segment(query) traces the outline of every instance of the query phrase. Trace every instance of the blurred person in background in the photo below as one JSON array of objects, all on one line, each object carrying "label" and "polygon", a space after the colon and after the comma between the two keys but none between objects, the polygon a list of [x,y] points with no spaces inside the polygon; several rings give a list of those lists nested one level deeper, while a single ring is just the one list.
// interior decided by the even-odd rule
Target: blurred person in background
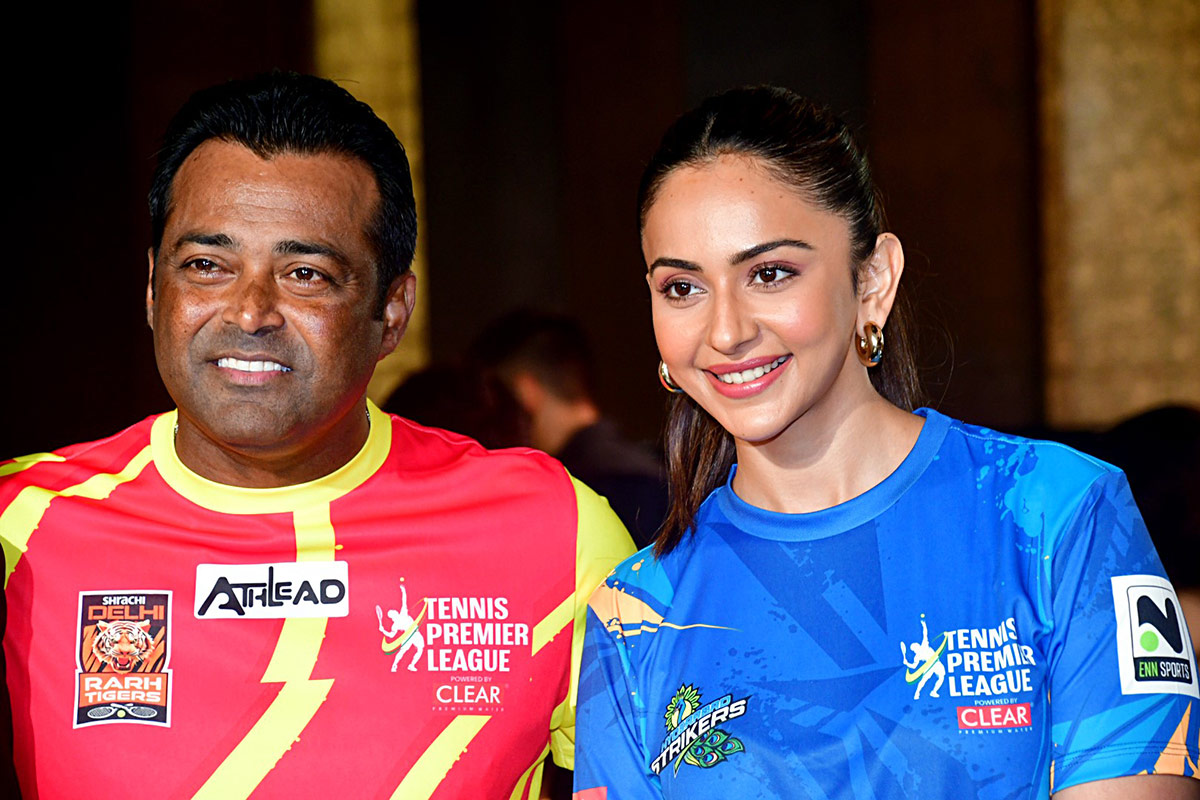
[{"label": "blurred person in background", "polygon": [[474,439],[489,449],[524,446],[529,442],[529,420],[503,382],[490,373],[458,364],[435,364],[408,375],[382,405],[383,410],[431,427],[454,431]]},{"label": "blurred person in background", "polygon": [[1015,798],[1196,798],[1200,720],[1195,657],[1170,584],[1120,470],[1059,444],[1002,434],[921,408],[901,281],[905,258],[899,240],[888,232],[866,160],[847,127],[827,110],[784,89],[761,87],[714,96],[672,125],[644,173],[639,194],[640,228],[663,384],[675,395],[666,425],[671,508],[654,546],[621,564],[592,597],[580,686],[576,798]]},{"label": "blurred person in background", "polygon": [[651,541],[666,513],[666,488],[661,461],[647,448],[624,438],[617,423],[603,415],[594,397],[594,364],[586,336],[578,322],[569,317],[521,309],[494,320],[478,336],[470,349],[471,359],[502,379],[529,419],[529,445],[557,457],[570,473],[607,499],[640,548]]}]

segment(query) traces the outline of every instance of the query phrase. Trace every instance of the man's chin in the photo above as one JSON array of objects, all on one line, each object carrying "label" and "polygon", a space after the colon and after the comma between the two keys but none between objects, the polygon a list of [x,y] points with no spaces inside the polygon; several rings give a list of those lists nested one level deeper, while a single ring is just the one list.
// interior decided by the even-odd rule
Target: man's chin
[{"label": "man's chin", "polygon": [[292,414],[283,413],[278,409],[255,406],[241,406],[209,413],[187,415],[200,434],[223,449],[244,451],[269,450],[285,447],[295,438],[302,423]]}]

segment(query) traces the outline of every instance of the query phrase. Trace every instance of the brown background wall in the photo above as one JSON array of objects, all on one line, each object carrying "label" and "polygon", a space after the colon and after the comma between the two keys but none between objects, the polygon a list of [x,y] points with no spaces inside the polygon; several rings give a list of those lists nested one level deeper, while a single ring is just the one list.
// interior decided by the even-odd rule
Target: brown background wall
[{"label": "brown background wall", "polygon": [[[606,3],[603,13],[566,1],[534,15],[484,6],[469,14],[440,2],[417,3],[427,204],[420,234],[428,256],[428,343],[434,359],[453,359],[491,316],[520,305],[536,305],[578,314],[596,343],[603,403],[638,437],[654,437],[663,410],[634,221],[634,194],[641,167],[672,118],[710,92],[745,83],[776,82],[824,99],[861,129],[910,263],[906,279],[919,297],[926,376],[933,401],[946,412],[998,427],[1024,428],[1045,422],[1040,227],[1037,22],[1031,1],[786,3],[673,0],[657,4]],[[18,95],[10,113],[22,138],[11,191],[20,202],[10,237],[17,280],[3,293],[4,391],[0,451],[5,456],[102,436],[169,405],[155,374],[142,310],[148,230],[143,202],[156,141],[169,115],[194,88],[271,67],[312,69],[314,33],[310,6],[295,2],[189,2],[164,5],[146,2],[64,15],[34,14],[20,25],[38,54],[17,76]]]}]

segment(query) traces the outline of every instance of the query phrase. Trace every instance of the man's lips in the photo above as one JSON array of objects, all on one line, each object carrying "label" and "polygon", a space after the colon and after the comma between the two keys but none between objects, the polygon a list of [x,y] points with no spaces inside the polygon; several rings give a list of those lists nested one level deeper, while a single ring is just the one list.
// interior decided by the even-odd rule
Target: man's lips
[{"label": "man's lips", "polygon": [[714,387],[720,394],[733,398],[743,398],[759,393],[776,380],[781,373],[782,369],[791,359],[791,355],[784,355],[753,359],[735,364],[715,365],[708,367],[705,371]]},{"label": "man's lips", "polygon": [[249,373],[276,372],[291,372],[292,368],[276,361],[265,358],[250,358],[244,359],[233,357],[222,357],[215,360],[216,367]]},{"label": "man's lips", "polygon": [[244,357],[231,355],[219,357],[211,362],[225,379],[232,384],[244,386],[259,386],[279,379],[292,372],[292,367],[259,354]]}]

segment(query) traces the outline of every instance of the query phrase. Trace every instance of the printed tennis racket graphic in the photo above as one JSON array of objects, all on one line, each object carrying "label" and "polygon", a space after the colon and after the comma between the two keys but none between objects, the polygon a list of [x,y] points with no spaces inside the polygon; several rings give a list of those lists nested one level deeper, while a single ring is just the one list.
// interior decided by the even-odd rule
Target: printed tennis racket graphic
[{"label": "printed tennis racket graphic", "polygon": [[155,717],[158,713],[156,709],[144,706],[138,706],[131,703],[111,703],[107,706],[100,706],[87,710],[87,716],[93,719],[106,719],[118,713],[121,717],[126,713],[135,717],[146,719]]}]

